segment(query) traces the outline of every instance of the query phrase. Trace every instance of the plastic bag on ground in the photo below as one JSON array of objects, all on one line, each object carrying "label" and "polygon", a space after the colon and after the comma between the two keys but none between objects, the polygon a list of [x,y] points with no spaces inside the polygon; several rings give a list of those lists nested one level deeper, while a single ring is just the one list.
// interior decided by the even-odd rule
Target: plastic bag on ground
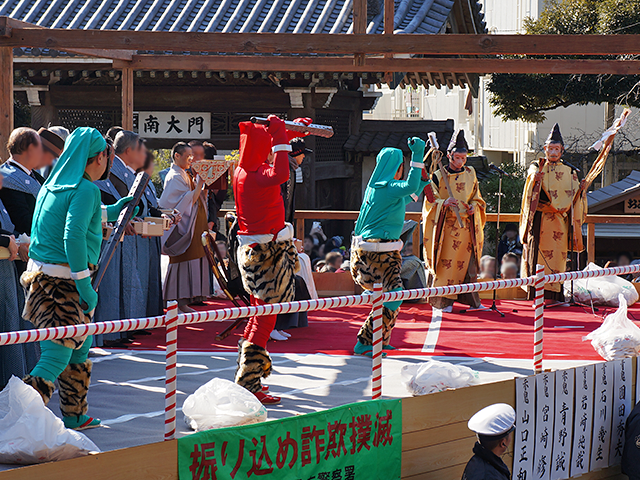
[{"label": "plastic bag on ground", "polygon": [[[605,277],[599,277],[575,280],[573,287],[575,301],[589,305],[593,302],[593,304],[600,305],[618,306],[618,295],[623,294],[628,306],[638,302],[639,296],[637,291],[632,283],[620,277],[614,276],[607,276]],[[566,298],[571,298],[571,281],[564,282],[564,293]],[[594,263],[589,263],[583,271],[598,270],[603,269]]]},{"label": "plastic bag on ground", "polygon": [[244,388],[230,381],[218,378],[214,378],[200,387],[191,395],[186,398],[182,410],[185,416],[185,423],[194,430],[198,431],[263,422],[267,419],[267,410],[254,395]]},{"label": "plastic bag on ground", "polygon": [[403,366],[401,372],[401,380],[411,394],[415,396],[428,394],[472,385],[478,382],[479,378],[479,373],[468,367],[434,360],[417,364],[412,364]]},{"label": "plastic bag on ground", "polygon": [[613,313],[606,316],[601,326],[583,338],[586,340],[591,340],[592,345],[598,354],[608,361],[636,356],[640,354],[640,328],[629,319],[627,315],[627,303],[622,293],[619,297],[619,308]]},{"label": "plastic bag on ground", "polygon": [[45,406],[41,397],[37,391],[14,376],[9,381],[6,387],[0,394],[0,463],[9,464],[21,464],[25,465],[69,459],[86,455],[91,452],[99,452],[98,447],[87,437],[82,433],[65,428],[64,422]]}]

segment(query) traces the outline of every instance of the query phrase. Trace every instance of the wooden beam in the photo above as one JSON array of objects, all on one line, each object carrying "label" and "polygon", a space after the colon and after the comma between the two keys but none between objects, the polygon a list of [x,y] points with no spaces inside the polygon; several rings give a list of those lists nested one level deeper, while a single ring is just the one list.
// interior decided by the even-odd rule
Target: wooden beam
[{"label": "wooden beam", "polygon": [[[106,58],[106,59],[130,61],[135,51],[133,50],[96,49],[79,48],[75,49],[64,49],[68,52],[91,57]],[[46,30],[48,28],[6,17],[0,17],[0,36],[5,37],[10,37],[14,28],[23,29],[28,28]]]},{"label": "wooden beam", "polygon": [[9,158],[9,153],[6,148],[7,141],[14,126],[13,89],[13,49],[10,47],[0,47],[0,164]]},{"label": "wooden beam", "polygon": [[353,58],[343,57],[276,57],[254,56],[226,56],[134,55],[131,62],[114,61],[114,68],[133,68],[137,70],[176,70],[221,71],[344,72],[446,72],[483,74],[494,73],[506,73],[605,74],[628,75],[640,74],[640,60],[559,59],[528,59],[473,58],[397,58],[367,57],[364,65],[354,65]]},{"label": "wooden beam", "polygon": [[[367,22],[367,0],[353,0],[353,34],[366,34]],[[364,53],[355,53],[353,61],[354,65],[363,66],[365,63],[365,58]]]},{"label": "wooden beam", "polygon": [[195,51],[227,53],[305,53],[309,54],[324,53],[352,55],[356,53],[377,54],[483,55],[525,54],[534,55],[607,55],[640,54],[640,35],[513,35],[419,34],[398,35],[372,34],[292,34],[270,33],[211,33],[61,29],[13,28],[10,38],[0,37],[0,46],[50,48],[64,50],[74,48],[177,51]]},{"label": "wooden beam", "polygon": [[122,71],[122,127],[126,130],[133,130],[133,94],[134,86],[133,84],[134,72],[132,68],[124,68]]}]

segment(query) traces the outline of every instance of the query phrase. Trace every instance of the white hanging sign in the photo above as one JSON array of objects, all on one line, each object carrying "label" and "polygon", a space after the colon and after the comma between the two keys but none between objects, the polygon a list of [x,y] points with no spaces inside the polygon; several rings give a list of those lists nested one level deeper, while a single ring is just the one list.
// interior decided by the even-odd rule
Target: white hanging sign
[{"label": "white hanging sign", "polygon": [[137,129],[133,128],[144,138],[157,138],[180,139],[188,142],[194,139],[209,139],[211,135],[211,112],[157,112],[142,111],[134,113],[134,126],[137,125]]},{"label": "white hanging sign", "polygon": [[536,392],[537,406],[535,440],[535,450],[533,470],[533,479],[546,480],[550,479],[551,470],[553,458],[552,454],[554,431],[554,420],[555,406],[554,397],[555,377],[554,373],[548,372],[536,375]]},{"label": "white hanging sign", "polygon": [[553,462],[551,465],[551,480],[564,480],[569,478],[574,412],[574,369],[568,370],[560,370],[555,372],[555,379],[556,383],[555,388],[556,397],[555,406],[555,418],[553,448]]},{"label": "white hanging sign", "polygon": [[614,361],[613,403],[612,418],[612,427],[611,442],[609,456],[609,465],[616,465],[621,463],[622,452],[625,438],[625,434],[626,420],[632,408],[631,396],[632,384],[632,357]]},{"label": "white hanging sign", "polygon": [[592,439],[593,410],[594,402],[594,379],[595,365],[588,365],[575,368],[575,416],[572,454],[571,459],[571,469],[570,474],[572,478],[588,472],[590,463],[590,454]]},{"label": "white hanging sign", "polygon": [[595,392],[593,434],[590,467],[591,471],[603,468],[609,466],[609,453],[611,438],[612,417],[613,403],[613,389],[614,379],[613,362],[605,362],[596,365],[595,376]]},{"label": "white hanging sign", "polygon": [[535,377],[519,377],[515,379],[516,395],[516,421],[514,454],[513,475],[513,480],[518,480],[524,478],[531,478],[533,467],[533,462],[535,439],[535,388],[536,382]]}]

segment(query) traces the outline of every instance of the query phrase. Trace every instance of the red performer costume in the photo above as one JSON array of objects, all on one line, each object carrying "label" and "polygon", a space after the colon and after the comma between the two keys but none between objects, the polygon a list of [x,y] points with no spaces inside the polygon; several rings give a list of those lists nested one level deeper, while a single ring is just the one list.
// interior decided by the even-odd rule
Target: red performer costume
[{"label": "red performer costume", "polygon": [[[251,294],[251,305],[293,301],[294,297],[294,275],[299,269],[297,253],[292,241],[294,228],[289,224],[285,224],[285,212],[279,186],[289,179],[289,139],[284,122],[272,114],[268,127],[247,122],[240,123],[240,161],[234,176],[234,191],[239,228],[238,235],[239,245],[237,255],[239,267],[245,289]],[[260,380],[271,373],[271,360],[266,349],[266,344],[275,325],[277,314],[250,318],[239,342],[238,366],[235,381],[253,393],[264,403],[278,403],[280,398],[264,394]],[[272,164],[268,164],[269,154],[274,151],[274,160]]]}]

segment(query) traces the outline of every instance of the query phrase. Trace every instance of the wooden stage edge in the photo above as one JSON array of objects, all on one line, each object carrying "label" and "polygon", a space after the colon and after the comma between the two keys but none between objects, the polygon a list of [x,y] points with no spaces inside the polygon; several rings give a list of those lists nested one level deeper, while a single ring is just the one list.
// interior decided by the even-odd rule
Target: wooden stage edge
[{"label": "wooden stage edge", "polygon": [[[403,411],[402,458],[401,479],[420,480],[460,480],[466,463],[472,455],[475,436],[467,427],[467,421],[477,410],[494,403],[507,403],[515,407],[515,379],[474,386],[417,397],[403,398],[402,403]],[[92,480],[178,480],[177,440],[157,443],[96,454],[75,459],[18,468],[0,473],[0,480],[30,480],[38,478],[50,480],[67,480],[71,478],[81,478],[89,472]],[[626,479],[620,472],[620,466],[615,466],[588,473],[578,478],[585,480]],[[513,463],[513,445],[503,458],[511,470]],[[636,370],[634,361],[632,391],[635,391]]]}]

